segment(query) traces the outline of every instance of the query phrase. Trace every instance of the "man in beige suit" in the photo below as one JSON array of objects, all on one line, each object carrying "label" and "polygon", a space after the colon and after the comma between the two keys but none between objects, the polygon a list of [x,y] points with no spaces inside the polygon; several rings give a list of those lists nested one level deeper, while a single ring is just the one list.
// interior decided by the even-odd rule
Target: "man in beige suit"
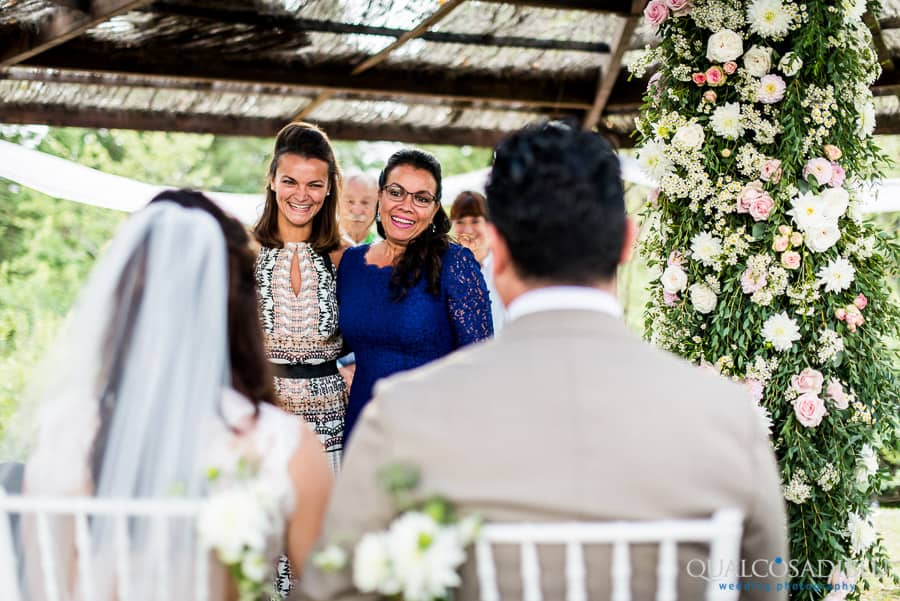
[{"label": "man in beige suit", "polygon": [[[626,214],[617,158],[602,137],[552,122],[524,129],[499,146],[486,194],[492,221],[495,285],[509,312],[510,322],[497,338],[459,352],[423,368],[382,381],[354,433],[326,520],[321,543],[354,543],[363,533],[386,528],[397,512],[375,477],[380,467],[397,462],[417,465],[422,471],[421,496],[444,495],[464,514],[478,512],[486,522],[587,520],[594,521],[708,517],[718,508],[737,507],[745,514],[742,554],[749,572],[753,560],[786,559],[786,521],[776,464],[765,427],[752,403],[738,386],[648,345],[626,329],[615,294],[615,268],[628,258],[636,230]],[[309,565],[301,581],[303,598],[319,600],[368,598],[354,592],[349,570],[329,574]],[[679,600],[702,600],[704,580],[698,576],[705,550],[679,546]],[[652,546],[633,549],[632,600],[654,599],[656,550]],[[541,549],[543,598],[556,601],[566,598],[561,548]],[[609,599],[609,549],[599,548],[586,553],[592,599]],[[521,599],[517,553],[497,553],[501,599]],[[775,587],[785,580],[767,576],[763,562],[740,599],[786,599]],[[478,599],[471,556],[463,571],[462,601]],[[687,561],[697,559],[688,574]]]}]

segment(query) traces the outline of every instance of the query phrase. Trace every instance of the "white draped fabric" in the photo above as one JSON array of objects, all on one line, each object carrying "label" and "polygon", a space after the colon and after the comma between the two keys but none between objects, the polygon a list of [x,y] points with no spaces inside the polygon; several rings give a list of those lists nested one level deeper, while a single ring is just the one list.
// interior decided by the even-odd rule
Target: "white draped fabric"
[{"label": "white draped fabric", "polygon": [[[129,212],[143,208],[158,192],[174,186],[158,186],[107,173],[38,151],[0,140],[0,176],[53,197]],[[228,212],[247,224],[255,222],[263,207],[263,194],[240,194],[203,191]],[[872,187],[865,195],[869,199],[862,208],[867,212],[887,212],[900,211],[900,179],[890,179]],[[443,178],[443,201],[448,205],[463,190],[473,190],[483,192],[489,169],[485,169]],[[623,180],[630,183],[650,187],[654,184],[642,171],[633,157],[620,156]]]}]

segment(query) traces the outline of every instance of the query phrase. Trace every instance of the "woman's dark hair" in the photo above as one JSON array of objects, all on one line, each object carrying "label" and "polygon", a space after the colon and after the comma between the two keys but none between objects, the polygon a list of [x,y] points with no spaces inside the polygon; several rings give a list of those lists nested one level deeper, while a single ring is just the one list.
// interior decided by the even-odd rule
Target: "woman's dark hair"
[{"label": "woman's dark hair", "polygon": [[232,382],[234,388],[255,403],[260,401],[275,404],[277,399],[270,367],[265,353],[263,332],[260,323],[254,266],[255,254],[250,246],[250,238],[244,226],[236,219],[227,215],[221,208],[200,192],[182,189],[165,191],[153,198],[151,202],[171,202],[186,208],[201,210],[211,215],[220,225],[226,242],[228,261],[228,333]]},{"label": "woman's dark hair", "polygon": [[265,205],[263,213],[253,228],[255,238],[263,246],[274,248],[284,247],[278,231],[278,209],[275,192],[271,185],[282,157],[289,154],[296,155],[306,159],[318,159],[328,164],[328,193],[321,208],[312,221],[312,233],[308,242],[318,253],[326,253],[338,248],[341,242],[337,218],[337,207],[341,192],[341,174],[328,136],[316,126],[301,122],[287,124],[277,135],[272,159],[269,166]]},{"label": "woman's dark hair", "polygon": [[485,197],[479,193],[474,191],[462,191],[456,198],[451,206],[450,215],[451,222],[465,217],[482,217],[487,218],[487,207]]},{"label": "woman's dark hair", "polygon": [[[391,292],[395,301],[401,301],[410,289],[416,286],[422,277],[426,277],[426,291],[435,296],[439,296],[441,291],[440,280],[443,256],[449,246],[450,222],[440,203],[442,188],[441,166],[438,160],[429,153],[414,149],[404,149],[392,154],[379,176],[379,190],[383,190],[387,182],[389,174],[394,168],[404,165],[426,171],[432,175],[436,183],[435,201],[438,209],[432,219],[431,225],[415,238],[408,242],[406,249],[394,267],[390,283]],[[382,238],[386,238],[384,226],[378,220],[376,229]]]}]

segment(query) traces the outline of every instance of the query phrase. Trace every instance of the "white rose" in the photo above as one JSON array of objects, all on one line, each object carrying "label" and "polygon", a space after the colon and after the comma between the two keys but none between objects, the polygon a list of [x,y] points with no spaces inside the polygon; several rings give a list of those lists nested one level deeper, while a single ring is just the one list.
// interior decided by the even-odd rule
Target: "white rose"
[{"label": "white rose", "polygon": [[660,279],[665,292],[672,294],[676,294],[685,289],[688,279],[687,275],[679,266],[669,266],[663,273]]},{"label": "white rose", "polygon": [[823,215],[827,218],[835,221],[844,215],[849,205],[849,194],[844,188],[828,188],[819,195],[822,200],[824,205]]},{"label": "white rose", "polygon": [[771,48],[754,45],[745,53],[743,58],[745,70],[751,75],[760,78],[769,73],[772,65],[772,50]]},{"label": "white rose", "polygon": [[241,563],[241,571],[245,577],[255,582],[264,582],[267,578],[269,567],[269,563],[262,554],[254,553],[245,557]]},{"label": "white rose", "polygon": [[802,67],[804,63],[800,56],[793,52],[788,52],[783,56],[779,62],[778,68],[780,69],[785,76],[792,77],[796,75]]},{"label": "white rose", "polygon": [[708,41],[707,54],[708,60],[715,63],[723,63],[735,60],[743,54],[743,41],[740,35],[733,31],[728,29],[723,29],[711,35]]},{"label": "white rose", "polygon": [[212,495],[206,500],[198,518],[198,533],[205,546],[215,549],[223,563],[235,563],[240,560],[245,548],[260,552],[265,551],[266,541],[266,533],[270,531],[271,525],[270,517],[255,495],[242,488],[232,488]]},{"label": "white rose", "polygon": [[366,533],[357,545],[354,552],[353,569],[353,585],[362,592],[367,593],[378,592],[385,595],[396,595],[400,590],[400,585],[390,567],[390,562],[387,549],[387,536],[383,533]]},{"label": "white rose", "polygon": [[865,139],[873,134],[876,123],[876,118],[875,107],[872,102],[868,102],[860,108],[860,112],[857,124],[857,133],[860,139]]},{"label": "white rose", "polygon": [[678,128],[672,140],[673,145],[683,150],[694,150],[698,149],[702,146],[705,139],[705,134],[702,126],[696,123],[689,123]]},{"label": "white rose", "polygon": [[691,301],[697,311],[703,314],[707,314],[711,312],[715,309],[717,302],[717,297],[714,291],[708,285],[698,283],[690,286]]},{"label": "white rose", "polygon": [[813,252],[819,253],[827,250],[836,244],[841,236],[840,230],[836,224],[823,224],[811,228],[805,231],[805,241],[808,248]]}]

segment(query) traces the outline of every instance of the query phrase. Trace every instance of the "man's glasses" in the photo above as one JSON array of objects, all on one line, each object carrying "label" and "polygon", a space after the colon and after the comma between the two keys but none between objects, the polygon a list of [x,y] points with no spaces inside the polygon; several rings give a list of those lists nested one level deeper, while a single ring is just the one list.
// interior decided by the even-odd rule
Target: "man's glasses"
[{"label": "man's glasses", "polygon": [[413,204],[419,208],[427,208],[436,202],[436,197],[427,191],[409,192],[399,184],[393,183],[382,188],[390,201],[398,203],[403,202],[408,195],[412,195]]}]

